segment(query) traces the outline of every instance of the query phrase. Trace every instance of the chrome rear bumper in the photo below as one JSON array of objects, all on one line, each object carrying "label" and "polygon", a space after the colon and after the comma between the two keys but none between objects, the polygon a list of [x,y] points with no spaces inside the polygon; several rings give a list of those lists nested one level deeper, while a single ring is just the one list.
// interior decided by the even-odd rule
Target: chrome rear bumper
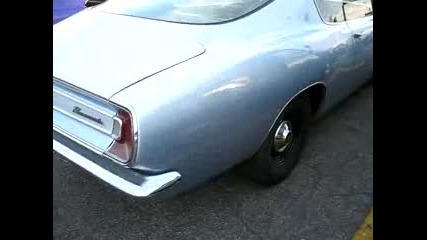
[{"label": "chrome rear bumper", "polygon": [[[53,142],[53,150],[73,162],[80,166],[111,185],[135,197],[147,197],[172,185],[178,181],[181,177],[179,173],[175,171],[154,175],[146,176],[134,171],[130,169],[127,169],[107,159],[103,159],[108,166],[107,167],[103,167],[79,153],[64,145],[54,137]],[[123,177],[116,173],[122,173]],[[115,168],[115,173],[112,172],[113,168]],[[127,180],[125,175],[129,178]]]}]

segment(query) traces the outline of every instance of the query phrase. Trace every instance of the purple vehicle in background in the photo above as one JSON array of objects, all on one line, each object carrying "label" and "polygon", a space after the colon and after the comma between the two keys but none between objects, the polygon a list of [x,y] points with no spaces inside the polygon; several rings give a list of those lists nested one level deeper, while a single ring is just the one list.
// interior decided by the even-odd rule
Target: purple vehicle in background
[{"label": "purple vehicle in background", "polygon": [[72,15],[84,9],[84,0],[53,0],[53,24],[55,24]]}]

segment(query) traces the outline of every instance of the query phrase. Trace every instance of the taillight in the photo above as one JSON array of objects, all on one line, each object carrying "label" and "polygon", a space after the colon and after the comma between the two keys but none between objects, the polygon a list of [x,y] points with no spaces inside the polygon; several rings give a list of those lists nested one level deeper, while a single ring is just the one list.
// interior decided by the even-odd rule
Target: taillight
[{"label": "taillight", "polygon": [[135,146],[135,142],[132,123],[132,118],[131,114],[127,111],[123,110],[119,110],[117,116],[121,125],[119,134],[116,135],[121,136],[115,139],[106,151],[106,154],[118,161],[124,163],[128,162],[132,157],[134,150]]}]

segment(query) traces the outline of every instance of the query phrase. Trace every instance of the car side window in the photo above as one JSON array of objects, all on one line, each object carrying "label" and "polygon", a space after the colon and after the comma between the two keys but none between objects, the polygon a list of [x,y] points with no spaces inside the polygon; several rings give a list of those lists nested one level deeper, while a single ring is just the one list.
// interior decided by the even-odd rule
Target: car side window
[{"label": "car side window", "polygon": [[372,4],[371,0],[346,0],[348,1],[343,1],[343,5],[345,17],[346,20],[352,20],[360,18],[365,18],[363,17],[369,16],[373,14],[372,8]]},{"label": "car side window", "polygon": [[341,1],[325,0],[315,0],[320,14],[322,18],[325,22],[334,23],[342,22],[345,21],[344,17],[343,6]]}]

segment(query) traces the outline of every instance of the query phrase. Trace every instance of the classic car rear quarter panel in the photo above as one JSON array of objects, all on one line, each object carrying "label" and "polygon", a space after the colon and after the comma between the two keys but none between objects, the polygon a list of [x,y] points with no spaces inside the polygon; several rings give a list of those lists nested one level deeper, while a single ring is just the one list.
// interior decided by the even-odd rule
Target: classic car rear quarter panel
[{"label": "classic car rear quarter panel", "polygon": [[[205,53],[153,75],[139,80],[122,89],[118,89],[109,99],[114,102],[125,104],[133,110],[133,115],[138,127],[137,135],[138,143],[137,155],[130,167],[152,173],[176,170],[183,176],[174,189],[187,189],[218,174],[253,155],[264,140],[275,119],[289,101],[302,90],[316,83],[328,86],[328,65],[331,59],[331,51],[337,42],[334,38],[336,31],[323,23],[312,0],[290,2],[286,0],[276,0],[251,15],[229,23],[213,25],[190,25],[159,22],[154,24],[160,32],[164,31],[181,38],[197,42],[205,47]],[[135,23],[135,17],[122,16],[125,23],[127,18]],[[149,22],[144,22],[143,26],[149,26]],[[139,21],[151,21],[143,18]]]},{"label": "classic car rear quarter panel", "polygon": [[[322,44],[316,45],[316,40],[308,38],[301,40],[301,36],[318,35],[324,25],[319,25],[319,21],[312,16],[308,19],[302,14],[300,18],[292,17],[281,25],[276,23],[261,34],[253,33],[240,25],[257,24],[254,19],[245,18],[233,23],[227,23],[227,27],[209,26],[215,34],[229,37],[223,40],[210,41],[206,38],[199,41],[208,49],[204,54],[167,70],[156,74],[133,85],[119,92],[112,97],[112,101],[128,102],[134,108],[139,127],[138,137],[139,141],[138,156],[132,167],[143,170],[155,171],[176,170],[182,175],[180,186],[196,185],[201,182],[220,173],[252,155],[260,146],[274,121],[287,102],[303,89],[315,83],[322,83],[328,54]],[[317,14],[316,9],[307,7],[308,12]],[[251,41],[244,41],[248,36]]]}]

